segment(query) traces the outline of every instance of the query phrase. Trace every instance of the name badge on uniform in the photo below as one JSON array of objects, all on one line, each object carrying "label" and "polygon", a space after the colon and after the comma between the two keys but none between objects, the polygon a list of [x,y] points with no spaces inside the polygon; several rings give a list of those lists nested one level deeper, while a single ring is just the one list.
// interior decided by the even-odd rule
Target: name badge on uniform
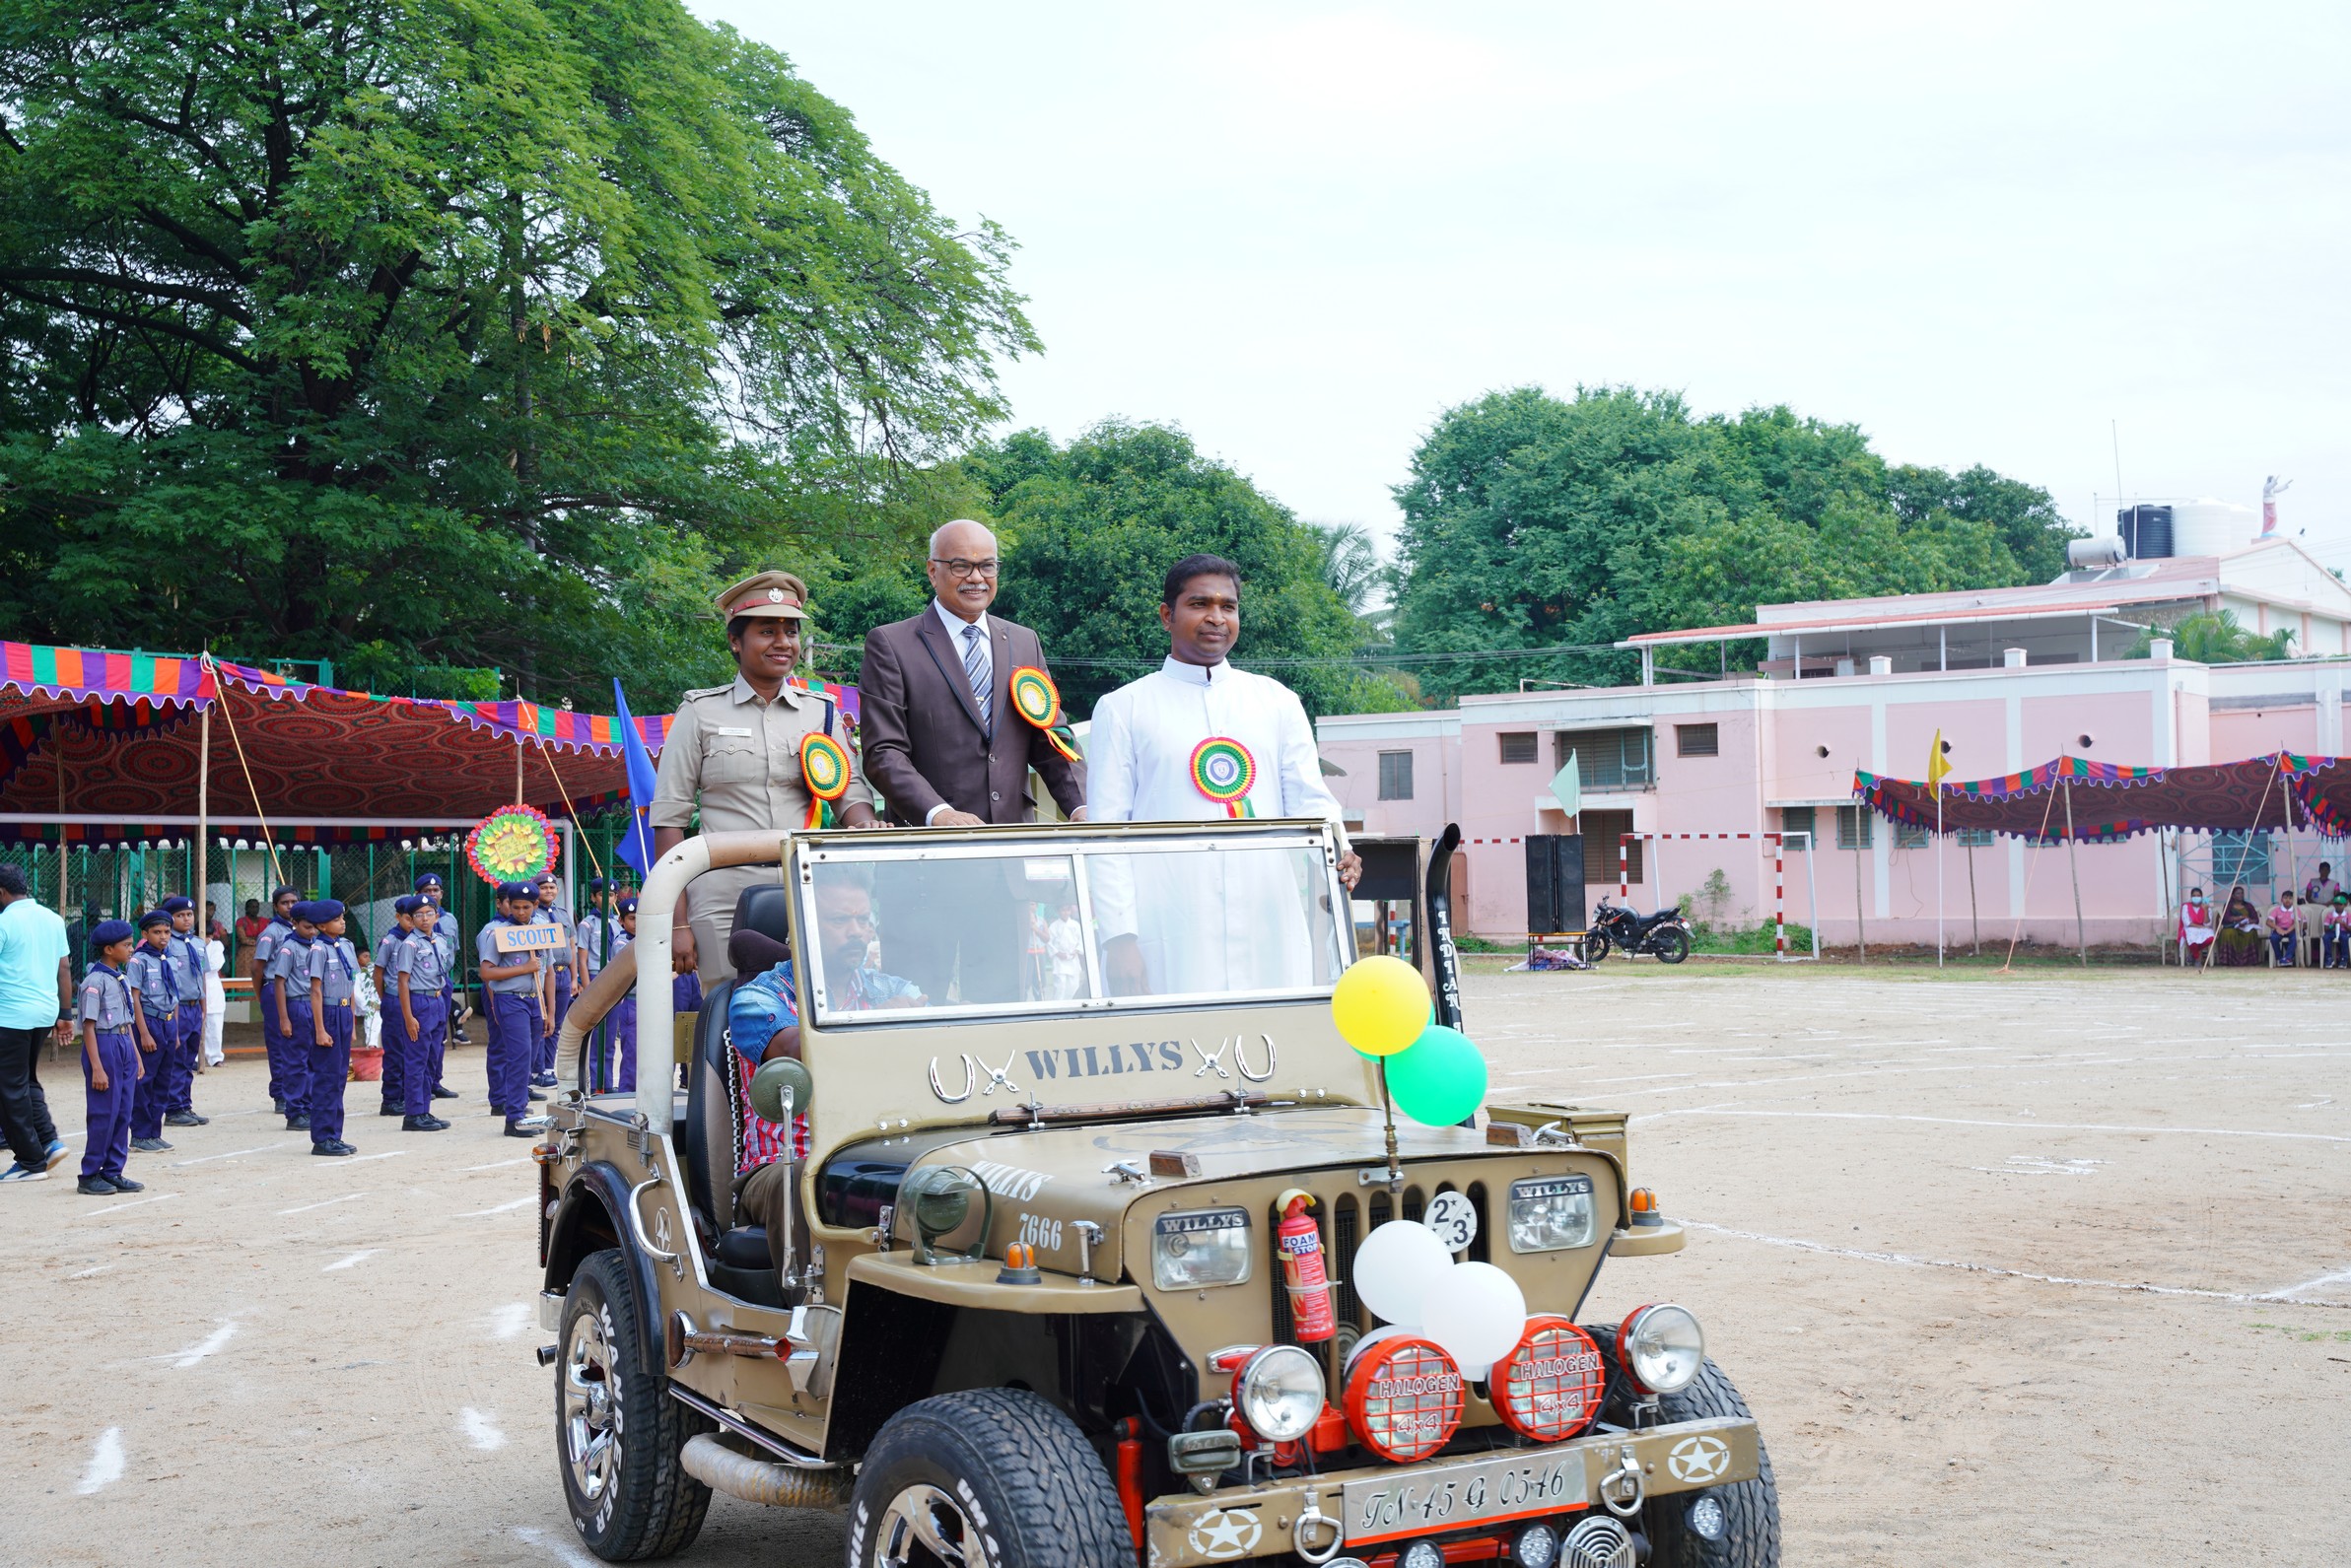
[{"label": "name badge on uniform", "polygon": [[755,736],[755,730],[745,726],[713,726],[709,732],[716,736],[751,738]]},{"label": "name badge on uniform", "polygon": [[494,931],[493,944],[496,951],[503,953],[535,952],[554,952],[567,947],[565,933],[561,927],[550,922],[535,922],[526,924],[501,926]]}]

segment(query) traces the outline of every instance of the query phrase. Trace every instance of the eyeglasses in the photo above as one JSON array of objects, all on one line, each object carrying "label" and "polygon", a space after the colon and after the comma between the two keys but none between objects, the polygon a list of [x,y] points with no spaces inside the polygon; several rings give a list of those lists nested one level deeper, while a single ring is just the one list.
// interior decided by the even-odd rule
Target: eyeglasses
[{"label": "eyeglasses", "polygon": [[931,558],[931,565],[944,569],[950,577],[957,579],[969,579],[975,577],[993,580],[1000,576],[1002,560],[992,559],[977,562],[960,558],[945,560]]}]

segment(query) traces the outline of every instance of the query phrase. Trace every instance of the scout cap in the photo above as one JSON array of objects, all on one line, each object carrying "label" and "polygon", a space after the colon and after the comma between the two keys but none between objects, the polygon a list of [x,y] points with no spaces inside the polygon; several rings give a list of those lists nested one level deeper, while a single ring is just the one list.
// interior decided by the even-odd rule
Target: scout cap
[{"label": "scout cap", "polygon": [[443,886],[443,878],[437,873],[428,871],[420,874],[413,881],[413,887],[418,893],[429,887],[438,889]]},{"label": "scout cap", "polygon": [[518,881],[507,881],[499,884],[496,891],[496,900],[501,903],[516,900],[536,901],[536,888],[534,883]]},{"label": "scout cap", "polygon": [[598,894],[605,892],[611,884],[604,877],[593,877],[588,884],[588,892]]},{"label": "scout cap", "polygon": [[635,914],[639,907],[639,900],[633,896],[624,895],[617,902],[617,913],[623,916]]},{"label": "scout cap", "polygon": [[173,914],[194,909],[193,901],[186,896],[175,895],[164,899],[158,907],[169,914]]},{"label": "scout cap", "polygon": [[111,919],[100,922],[90,933],[89,940],[93,950],[102,950],[116,943],[134,938],[134,931],[129,922],[118,919]]},{"label": "scout cap", "polygon": [[413,916],[423,907],[424,901],[415,895],[402,895],[393,901],[393,908],[396,915]]},{"label": "scout cap", "polygon": [[804,619],[807,593],[803,580],[789,573],[771,570],[752,576],[723,590],[715,600],[722,620],[731,620],[737,617],[780,617],[797,620]]},{"label": "scout cap", "polygon": [[311,907],[312,912],[309,918],[314,924],[321,924],[344,916],[346,912],[346,906],[340,901],[329,898],[313,901]]},{"label": "scout cap", "polygon": [[142,931],[157,925],[170,925],[173,917],[170,912],[160,907],[144,913],[137,922]]}]

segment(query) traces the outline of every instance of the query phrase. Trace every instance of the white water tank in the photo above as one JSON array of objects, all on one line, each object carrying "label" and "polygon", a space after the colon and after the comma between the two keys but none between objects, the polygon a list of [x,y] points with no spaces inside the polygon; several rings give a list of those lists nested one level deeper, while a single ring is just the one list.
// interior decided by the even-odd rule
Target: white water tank
[{"label": "white water tank", "polygon": [[2173,504],[2173,553],[2177,556],[2217,556],[2243,549],[2255,542],[2259,534],[2259,515],[2253,509],[2208,498]]}]

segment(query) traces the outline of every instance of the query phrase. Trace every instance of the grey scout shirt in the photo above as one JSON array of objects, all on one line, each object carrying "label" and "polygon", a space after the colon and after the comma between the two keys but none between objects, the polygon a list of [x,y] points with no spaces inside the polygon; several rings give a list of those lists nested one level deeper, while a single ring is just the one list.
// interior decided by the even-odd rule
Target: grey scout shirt
[{"label": "grey scout shirt", "polygon": [[[279,943],[271,956],[264,973],[265,982],[281,984],[288,1003],[300,1001],[307,1005],[309,997],[307,983],[311,948],[316,945],[315,940],[307,945],[300,937],[290,934]],[[274,1016],[274,1002],[268,1010]]]},{"label": "grey scout shirt", "polygon": [[374,955],[377,972],[381,977],[385,994],[391,994],[394,989],[389,978],[392,974],[391,963],[398,946],[408,934],[395,924],[388,927],[376,944]]},{"label": "grey scout shirt", "polygon": [[307,967],[307,978],[320,982],[322,1002],[328,1006],[347,1006],[352,1002],[357,982],[356,951],[347,938],[321,938],[311,944]]},{"label": "grey scout shirt", "polygon": [[602,949],[608,944],[616,946],[620,933],[615,922],[607,933],[607,918],[592,912],[580,918],[577,923],[576,940],[586,956],[586,974],[590,981],[599,973],[608,956]]},{"label": "grey scout shirt", "polygon": [[[477,934],[477,955],[482,965],[503,968],[518,964],[532,955],[520,953],[507,954],[499,952],[496,946],[496,933],[510,922],[502,916],[484,925]],[[539,974],[527,972],[503,979],[484,981],[486,987],[492,993],[536,995],[540,981]]]},{"label": "grey scout shirt", "polygon": [[450,955],[439,933],[417,931],[406,934],[393,949],[390,962],[393,979],[387,989],[395,998],[398,990],[397,976],[409,975],[410,996],[440,992],[449,975]]},{"label": "grey scout shirt", "polygon": [[173,975],[169,950],[159,952],[144,942],[133,950],[124,978],[138,994],[142,1008],[151,1019],[168,1020],[174,1015],[181,997]]},{"label": "grey scout shirt", "polygon": [[101,1034],[127,1032],[131,1029],[133,1004],[129,986],[121,974],[101,964],[92,967],[86,975],[79,995],[76,1020],[93,1023]]},{"label": "grey scout shirt", "polygon": [[532,916],[532,923],[554,923],[564,931],[564,945],[551,953],[543,955],[554,970],[569,970],[572,966],[573,948],[576,938],[568,912],[559,907],[540,907]]},{"label": "grey scout shirt", "polygon": [[290,924],[273,919],[256,937],[252,956],[255,963],[261,970],[265,981],[269,976],[271,963],[281,947],[292,939],[294,934]]},{"label": "grey scout shirt", "polygon": [[199,1003],[203,1001],[205,969],[201,946],[192,934],[181,934],[174,931],[169,952],[180,1003],[184,1005],[191,1001]]}]

